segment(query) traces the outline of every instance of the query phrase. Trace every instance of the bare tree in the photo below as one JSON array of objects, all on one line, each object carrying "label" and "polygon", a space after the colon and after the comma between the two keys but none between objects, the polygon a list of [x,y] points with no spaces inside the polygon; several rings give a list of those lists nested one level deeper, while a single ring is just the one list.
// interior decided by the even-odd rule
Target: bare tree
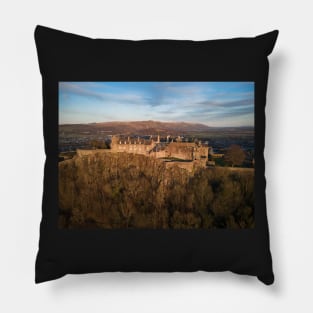
[{"label": "bare tree", "polygon": [[239,145],[231,145],[227,150],[224,157],[226,162],[230,163],[232,166],[233,167],[235,165],[241,165],[245,159],[245,154],[244,152]]}]

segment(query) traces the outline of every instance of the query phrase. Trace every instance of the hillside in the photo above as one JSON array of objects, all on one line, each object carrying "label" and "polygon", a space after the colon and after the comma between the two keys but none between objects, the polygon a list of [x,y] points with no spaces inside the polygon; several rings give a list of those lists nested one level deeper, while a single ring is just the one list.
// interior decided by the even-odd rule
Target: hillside
[{"label": "hillside", "polygon": [[59,131],[63,133],[87,133],[92,134],[101,132],[110,134],[137,135],[157,134],[164,135],[169,135],[167,134],[176,135],[180,134],[210,132],[222,129],[220,128],[210,127],[206,125],[198,123],[174,122],[166,122],[154,121],[151,120],[147,121],[137,121],[125,122],[119,121],[98,123],[82,124],[69,124],[59,125]]},{"label": "hillside", "polygon": [[196,169],[193,175],[177,166],[166,168],[165,163],[160,160],[139,155],[123,153],[99,153],[80,158],[76,157],[59,163],[58,177],[59,195],[59,227],[64,228],[108,228],[176,229],[249,228],[254,228],[254,171],[240,171],[234,172],[224,168]]}]

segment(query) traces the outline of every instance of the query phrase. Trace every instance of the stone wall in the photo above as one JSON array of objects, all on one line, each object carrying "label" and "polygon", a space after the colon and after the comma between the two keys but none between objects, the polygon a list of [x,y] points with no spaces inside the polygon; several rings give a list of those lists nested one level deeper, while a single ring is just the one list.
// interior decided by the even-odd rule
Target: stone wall
[{"label": "stone wall", "polygon": [[117,136],[113,136],[112,138],[111,149],[114,152],[123,152],[139,154],[146,155],[155,147],[155,142],[152,140],[137,139],[123,138],[118,138]]},{"label": "stone wall", "polygon": [[77,156],[80,157],[101,153],[108,153],[112,152],[117,153],[130,153],[143,155],[154,158],[175,158],[191,162],[176,162],[180,167],[188,169],[190,171],[193,165],[192,161],[197,162],[194,164],[200,164],[200,166],[206,166],[206,162],[208,158],[209,147],[199,145],[196,143],[176,142],[172,142],[165,146],[152,140],[136,139],[121,139],[113,135],[111,146],[111,149],[99,149],[89,150],[77,149]]},{"label": "stone wall", "polygon": [[[185,161],[175,161],[159,160],[164,162],[166,168],[171,168],[176,166],[180,168],[184,169],[191,173],[198,167],[206,167],[206,159],[197,159],[199,160]],[[132,152],[118,151],[114,151],[111,149],[97,149],[89,150],[77,149],[76,154],[77,152],[77,157],[79,158],[87,156],[108,153],[130,153]],[[165,150],[161,150],[163,151],[151,152],[145,156],[148,157],[152,157],[158,159],[166,158],[169,156],[167,151]],[[141,153],[137,153],[135,154],[139,154]]]},{"label": "stone wall", "polygon": [[164,158],[169,157],[176,158],[184,160],[190,160],[207,159],[208,155],[209,147],[199,145],[195,143],[181,142],[173,142],[169,143],[166,147],[161,150],[158,149],[159,141],[159,137],[157,141],[149,140],[145,140],[140,138],[136,139],[132,138],[120,138],[117,136],[112,136],[111,150],[114,152],[123,152],[146,155],[150,157],[160,158]]},{"label": "stone wall", "polygon": [[97,149],[87,150],[81,149],[77,149],[76,152],[77,156],[80,157],[91,155],[94,155],[98,153],[108,153],[112,152],[111,149]]},{"label": "stone wall", "polygon": [[119,144],[119,143],[117,144],[112,146],[112,151],[117,152],[123,152],[139,154],[146,155],[153,149],[154,145],[137,144],[123,143]]},{"label": "stone wall", "polygon": [[189,172],[193,172],[194,168],[194,162],[182,162],[177,161],[173,162],[165,162],[166,169],[167,168],[169,168],[177,166],[177,167],[182,168],[188,171]]},{"label": "stone wall", "polygon": [[163,150],[155,152],[154,151],[150,152],[149,157],[160,158],[164,158],[168,157],[168,155],[167,151]]},{"label": "stone wall", "polygon": [[195,144],[193,143],[183,143],[173,142],[169,144],[166,149],[168,153],[168,156],[171,157],[187,160],[193,160],[194,158],[194,154]]}]

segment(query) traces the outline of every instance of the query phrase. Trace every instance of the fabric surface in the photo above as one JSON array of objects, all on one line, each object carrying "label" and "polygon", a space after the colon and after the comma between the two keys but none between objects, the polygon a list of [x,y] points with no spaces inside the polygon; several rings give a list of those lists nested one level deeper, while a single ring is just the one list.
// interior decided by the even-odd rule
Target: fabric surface
[{"label": "fabric surface", "polygon": [[37,25],[35,35],[43,92],[43,119],[46,160],[44,174],[44,187],[39,247],[36,263],[36,283],[57,279],[67,274],[74,274],[111,271],[169,272],[178,271],[231,271],[235,273],[255,276],[265,284],[272,284],[274,279],[270,249],[266,207],[264,167],[265,109],[269,65],[268,56],[273,50],[278,34],[274,31],[252,38],[241,38],[201,41],[171,40],[144,40],[140,41],[105,39],[93,39],[67,33]]}]

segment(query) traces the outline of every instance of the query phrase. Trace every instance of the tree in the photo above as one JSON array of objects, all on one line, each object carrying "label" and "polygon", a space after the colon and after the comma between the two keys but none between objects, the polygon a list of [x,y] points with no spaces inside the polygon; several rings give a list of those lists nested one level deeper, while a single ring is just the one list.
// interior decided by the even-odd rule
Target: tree
[{"label": "tree", "polygon": [[90,146],[94,149],[107,149],[109,148],[106,142],[99,140],[91,140],[89,144],[90,144]]},{"label": "tree", "polygon": [[233,167],[235,165],[241,165],[245,159],[245,154],[244,152],[239,145],[231,145],[227,150],[224,156],[226,162],[230,163],[232,166]]}]

